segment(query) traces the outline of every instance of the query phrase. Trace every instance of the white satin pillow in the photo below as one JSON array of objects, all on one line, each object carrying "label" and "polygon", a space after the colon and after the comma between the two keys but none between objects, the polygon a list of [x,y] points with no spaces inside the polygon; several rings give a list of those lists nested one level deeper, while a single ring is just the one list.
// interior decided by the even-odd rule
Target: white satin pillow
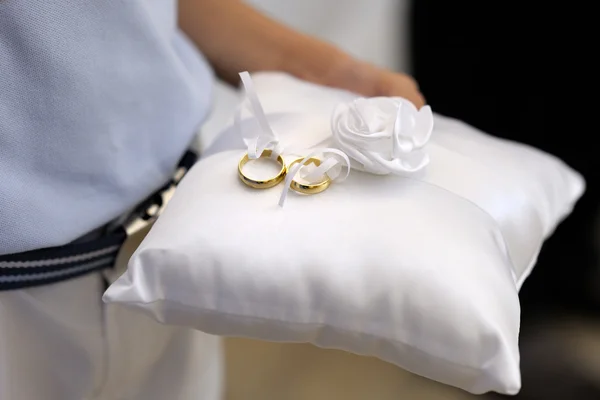
[{"label": "white satin pillow", "polygon": [[[580,176],[554,157],[528,147],[490,137],[458,121],[436,116],[434,132],[428,148],[431,161],[424,173],[416,177],[376,176],[352,170],[349,178],[312,197],[289,195],[284,208],[277,207],[281,187],[260,191],[244,187],[238,180],[236,166],[244,150],[219,151],[244,146],[229,128],[207,157],[197,164],[184,179],[168,207],[130,261],[129,270],[106,291],[105,300],[134,307],[164,323],[189,326],[212,334],[240,336],[276,341],[303,342],[378,357],[421,375],[477,394],[492,391],[514,395],[520,388],[518,339],[519,319],[518,289],[534,264],[542,243],[581,195],[584,185]],[[311,147],[330,138],[329,115],[336,103],[353,98],[350,94],[301,82],[283,75],[267,74],[255,77],[255,85],[272,125],[285,143]]]}]

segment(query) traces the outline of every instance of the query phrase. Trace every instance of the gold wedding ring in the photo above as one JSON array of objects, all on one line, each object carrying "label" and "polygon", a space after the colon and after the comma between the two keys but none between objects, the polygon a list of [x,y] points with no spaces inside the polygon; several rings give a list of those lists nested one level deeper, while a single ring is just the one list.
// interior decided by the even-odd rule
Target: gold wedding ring
[{"label": "gold wedding ring", "polygon": [[[290,188],[297,192],[304,194],[315,194],[320,193],[327,189],[331,183],[331,179],[325,174],[325,179],[317,183],[305,184],[300,183],[295,180],[291,181]],[[319,159],[310,157],[303,165],[307,165],[313,162],[317,167],[322,163]],[[304,159],[300,158],[293,161],[288,167],[288,171],[295,164],[300,162]]]},{"label": "gold wedding ring", "polygon": [[[281,155],[278,155],[277,160],[278,163],[281,164],[281,169],[278,174],[274,177],[270,179],[266,180],[255,180],[248,177],[243,173],[243,167],[250,160],[247,153],[240,161],[238,165],[238,174],[242,182],[246,185],[253,188],[258,189],[265,189],[273,187],[280,183],[284,179],[287,172],[287,168],[283,159]],[[272,154],[272,150],[266,149],[260,156],[260,158],[270,158]]]}]

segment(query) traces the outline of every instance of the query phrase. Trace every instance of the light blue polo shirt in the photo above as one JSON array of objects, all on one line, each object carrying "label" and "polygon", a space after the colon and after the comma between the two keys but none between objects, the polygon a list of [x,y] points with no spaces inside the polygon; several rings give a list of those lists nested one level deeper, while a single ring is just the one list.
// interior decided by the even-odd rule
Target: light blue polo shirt
[{"label": "light blue polo shirt", "polygon": [[65,244],[121,215],[167,181],[206,115],[211,103],[213,74],[205,60],[176,27],[176,0],[110,0],[92,1],[70,0],[0,1],[0,255]]}]

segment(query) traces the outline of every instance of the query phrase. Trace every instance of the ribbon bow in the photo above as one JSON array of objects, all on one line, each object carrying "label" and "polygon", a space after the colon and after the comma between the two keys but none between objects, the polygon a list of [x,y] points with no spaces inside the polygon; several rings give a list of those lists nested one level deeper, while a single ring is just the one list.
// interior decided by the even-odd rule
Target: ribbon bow
[{"label": "ribbon bow", "polygon": [[[238,107],[234,116],[234,124],[246,144],[249,159],[258,159],[266,149],[272,150],[271,158],[275,159],[286,151],[290,154],[304,154],[309,153],[301,162],[293,166],[287,173],[278,206],[283,207],[292,181],[300,171],[307,160],[318,155],[330,154],[332,155],[322,160],[318,167],[304,166],[310,171],[300,176],[309,181],[314,181],[326,175],[332,180],[340,182],[346,179],[350,172],[350,161],[348,157],[343,151],[333,148],[321,148],[305,150],[295,150],[289,147],[284,149],[278,137],[271,127],[255,90],[250,74],[245,70],[240,76],[250,108],[251,113],[258,123],[259,129],[251,133],[242,129],[241,119],[245,101]],[[342,166],[346,166],[346,174],[340,179]]]}]

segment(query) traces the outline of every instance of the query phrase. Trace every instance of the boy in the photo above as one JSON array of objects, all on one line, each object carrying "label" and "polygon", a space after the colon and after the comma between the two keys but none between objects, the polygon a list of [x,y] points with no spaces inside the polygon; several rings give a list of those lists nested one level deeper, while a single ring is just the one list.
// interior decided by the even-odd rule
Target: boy
[{"label": "boy", "polygon": [[62,0],[0,1],[0,290],[0,352],[0,400],[108,400],[219,399],[220,358],[217,338],[184,329],[163,326],[126,310],[103,305],[100,298],[107,282],[102,269],[110,266],[118,245],[64,257],[67,245],[102,241],[138,204],[167,183],[210,108],[213,73],[235,86],[239,71],[279,70],[316,83],[348,89],[366,96],[389,95],[406,97],[420,107],[425,103],[413,79],[355,60],[335,47],[291,30],[267,18],[240,1],[230,0],[119,0],[88,1]]}]

